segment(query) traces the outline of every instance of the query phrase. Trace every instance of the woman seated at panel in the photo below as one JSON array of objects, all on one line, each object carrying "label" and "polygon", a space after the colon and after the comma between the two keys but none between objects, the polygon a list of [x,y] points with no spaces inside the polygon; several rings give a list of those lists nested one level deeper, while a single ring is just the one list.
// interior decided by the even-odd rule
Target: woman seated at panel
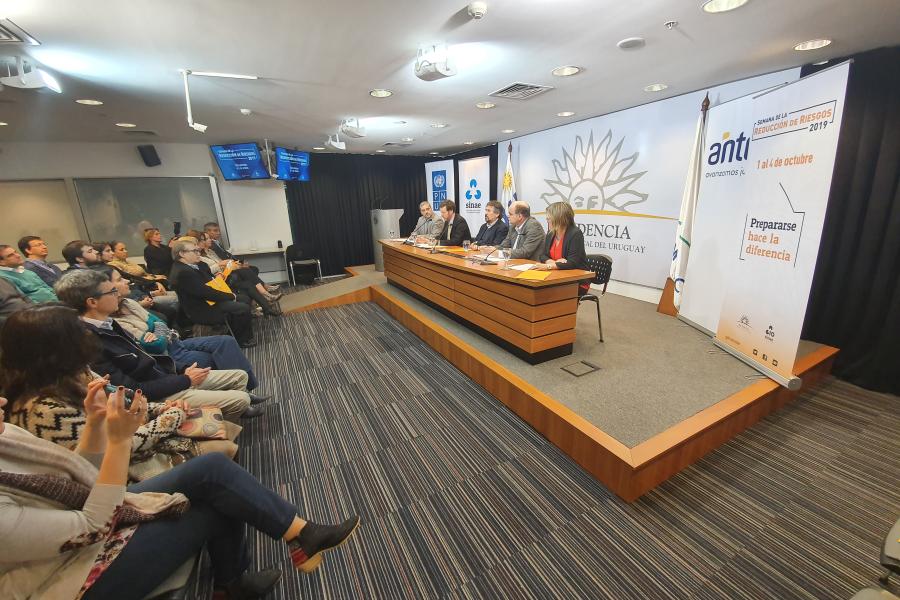
[{"label": "woman seated at panel", "polygon": [[[4,423],[5,411],[0,411],[0,551],[0,585],[5,597],[140,600],[149,594],[183,564],[206,547],[211,560],[216,597],[228,599],[259,598],[268,593],[281,577],[280,569],[247,572],[252,560],[247,551],[244,534],[245,523],[274,539],[285,540],[294,568],[306,574],[318,568],[324,552],[345,542],[360,523],[355,516],[338,525],[320,525],[300,518],[297,508],[263,486],[238,465],[220,454],[200,456],[156,477],[128,486],[127,476],[134,435],[147,420],[148,406],[139,392],[128,407],[121,389],[107,397],[103,378],[87,382],[82,403],[86,417],[80,440],[73,452],[36,437],[14,425]],[[6,409],[7,400],[0,397],[0,409]]]},{"label": "woman seated at panel", "polygon": [[[538,268],[546,270],[568,270],[575,269],[590,270],[587,261],[583,234],[574,221],[574,212],[570,204],[563,202],[557,202],[549,205],[546,211],[548,230],[540,260],[543,264]],[[590,281],[580,283],[578,293],[580,297],[589,291]]]}]

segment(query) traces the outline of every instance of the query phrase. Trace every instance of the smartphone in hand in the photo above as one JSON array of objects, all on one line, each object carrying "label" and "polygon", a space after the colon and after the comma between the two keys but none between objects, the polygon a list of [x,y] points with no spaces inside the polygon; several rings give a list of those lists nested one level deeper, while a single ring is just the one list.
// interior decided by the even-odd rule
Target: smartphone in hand
[{"label": "smartphone in hand", "polygon": [[[124,393],[125,396],[124,401],[124,407],[130,410],[134,396],[135,391],[129,388],[125,388]],[[119,387],[111,384],[106,384],[104,388],[107,393],[111,395],[117,393]]]}]

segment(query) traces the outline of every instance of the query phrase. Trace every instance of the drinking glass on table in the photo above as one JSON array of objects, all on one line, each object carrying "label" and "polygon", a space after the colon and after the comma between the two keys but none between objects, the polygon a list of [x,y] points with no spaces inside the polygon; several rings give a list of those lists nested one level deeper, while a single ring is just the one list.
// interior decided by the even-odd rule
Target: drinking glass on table
[{"label": "drinking glass on table", "polygon": [[470,240],[464,240],[462,243],[462,247],[464,251],[468,253],[471,244]]},{"label": "drinking glass on table", "polygon": [[498,259],[501,264],[501,270],[509,270],[510,250],[501,248],[497,252]]}]

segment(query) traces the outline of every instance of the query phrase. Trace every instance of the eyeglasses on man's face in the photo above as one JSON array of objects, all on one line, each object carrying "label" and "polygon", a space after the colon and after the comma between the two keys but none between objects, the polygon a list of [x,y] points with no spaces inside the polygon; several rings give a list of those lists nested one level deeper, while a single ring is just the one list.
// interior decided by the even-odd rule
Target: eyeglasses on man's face
[{"label": "eyeglasses on man's face", "polygon": [[107,295],[119,296],[119,290],[115,287],[105,292],[101,292],[93,296],[94,298],[99,299]]},{"label": "eyeglasses on man's face", "polygon": [[181,251],[184,253],[198,253],[201,251],[197,248],[192,248],[194,249],[188,249]]}]

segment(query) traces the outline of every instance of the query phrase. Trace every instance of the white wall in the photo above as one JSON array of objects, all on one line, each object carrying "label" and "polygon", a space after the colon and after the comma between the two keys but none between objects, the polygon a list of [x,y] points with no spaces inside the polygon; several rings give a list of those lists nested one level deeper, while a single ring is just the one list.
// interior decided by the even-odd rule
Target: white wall
[{"label": "white wall", "polygon": [[156,167],[145,166],[136,148],[137,143],[2,143],[0,147],[0,180],[67,179],[85,177],[159,177],[216,176],[229,239],[232,246],[248,248],[251,240],[256,240],[259,248],[274,247],[280,238],[287,247],[292,241],[286,203],[282,182],[275,181],[239,182],[224,182],[218,172],[207,145],[203,144],[154,144],[162,164]]}]

